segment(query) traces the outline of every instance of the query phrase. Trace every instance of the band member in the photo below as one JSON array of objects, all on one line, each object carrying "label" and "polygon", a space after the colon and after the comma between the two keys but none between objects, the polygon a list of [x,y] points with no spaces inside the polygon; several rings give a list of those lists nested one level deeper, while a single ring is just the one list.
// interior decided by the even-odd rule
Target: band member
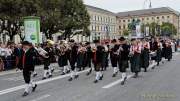
[{"label": "band member", "polygon": [[90,68],[86,75],[90,75],[92,71],[91,63],[92,61],[92,50],[89,42],[87,42],[86,45],[87,52],[85,53],[87,53],[86,66],[88,66]]},{"label": "band member", "polygon": [[[156,38],[153,44],[153,51],[156,52],[156,56],[152,58],[157,62],[157,66],[159,66],[159,64],[162,59],[162,54],[161,49],[162,47],[160,46],[162,46],[159,40],[159,38]],[[154,69],[156,67],[154,66],[152,69]]]},{"label": "band member", "polygon": [[171,40],[167,40],[166,45],[165,58],[166,60],[167,58],[169,62],[172,58],[172,47]]},{"label": "band member", "polygon": [[113,68],[113,76],[111,77],[116,77],[116,76],[118,72],[118,66],[117,68],[118,61],[119,49],[119,45],[117,41],[115,40],[117,39],[113,39],[112,42],[113,45],[114,43],[114,46],[112,46],[110,54],[111,63]]},{"label": "band member", "polygon": [[107,45],[108,45],[108,43],[102,42],[102,45],[104,48],[105,49],[103,53],[103,59],[102,57],[103,61],[102,59],[102,64],[103,68],[102,66],[102,71],[105,71],[107,69],[108,65],[108,59],[109,49]]},{"label": "band member", "polygon": [[150,47],[149,42],[145,39],[142,40],[142,45],[141,58],[141,67],[144,68],[144,72],[147,72],[147,68],[149,67],[149,63],[150,55],[149,57]]},{"label": "band member", "polygon": [[86,65],[85,67],[86,57],[86,50],[87,52],[85,45],[82,43],[81,42],[78,49],[77,58],[77,67],[79,70],[80,72],[82,69],[85,70]]},{"label": "band member", "polygon": [[140,58],[141,50],[141,46],[140,46],[138,41],[134,39],[132,39],[132,44],[130,50],[130,58],[131,68],[131,72],[135,73],[133,77],[136,78],[138,77],[138,73],[140,72]]},{"label": "band member", "polygon": [[36,54],[34,50],[31,46],[31,43],[27,42],[29,41],[25,41],[21,44],[23,45],[24,53],[22,61],[23,71],[23,76],[26,84],[25,89],[25,91],[23,95],[21,96],[26,96],[30,93],[29,92],[30,87],[32,87],[32,92],[34,92],[37,86],[38,85],[34,83],[31,79],[31,74],[34,70],[35,60],[35,54]]},{"label": "band member", "polygon": [[75,66],[77,62],[77,56],[78,50],[78,46],[75,42],[74,40],[70,40],[70,44],[69,57],[69,61],[71,68],[71,74],[69,80],[70,81],[74,80],[73,79],[73,78],[77,79],[79,76],[77,73],[76,66]]},{"label": "band member", "polygon": [[103,46],[101,44],[100,46],[100,41],[99,40],[95,40],[94,42],[96,47],[93,49],[93,57],[94,65],[96,73],[96,77],[94,83],[97,83],[98,81],[103,79],[103,76],[102,71],[99,70],[102,68],[102,64],[103,52],[105,50]]},{"label": "band member", "polygon": [[68,67],[68,62],[67,51],[67,47],[66,46],[62,41],[60,45],[59,44],[57,55],[58,53],[58,61],[59,67],[62,67],[63,69],[63,71],[61,75],[65,75],[65,74],[70,72],[70,69]]},{"label": "band member", "polygon": [[22,60],[23,50],[21,44],[20,44],[16,45],[16,46],[14,50],[14,54],[16,57],[16,66],[18,69],[22,69]]},{"label": "band member", "polygon": [[119,58],[118,56],[119,60],[118,58],[119,66],[119,71],[122,73],[121,76],[122,74],[121,79],[122,77],[121,81],[121,85],[125,85],[124,84],[127,78],[126,70],[129,66],[129,62],[127,61],[129,61],[129,57],[128,56],[130,51],[130,47],[127,43],[124,37],[122,37],[118,40],[120,41],[119,54]]},{"label": "band member", "polygon": [[[40,53],[43,58],[44,61],[43,61],[44,62],[44,75],[43,75],[43,78],[42,78],[43,80],[52,77],[52,72],[49,66],[50,66],[50,53],[51,53],[52,49],[51,49],[49,44],[46,44],[45,49],[43,49],[41,47],[39,47],[40,49],[39,50],[40,50]],[[48,76],[49,73],[49,76]],[[41,49],[41,50],[40,49]]]}]

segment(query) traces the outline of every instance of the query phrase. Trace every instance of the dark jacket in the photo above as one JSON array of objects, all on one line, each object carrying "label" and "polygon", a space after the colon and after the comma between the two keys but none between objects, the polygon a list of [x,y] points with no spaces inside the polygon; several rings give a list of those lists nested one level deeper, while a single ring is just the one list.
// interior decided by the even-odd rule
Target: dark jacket
[{"label": "dark jacket", "polygon": [[35,66],[35,64],[36,52],[34,48],[30,48],[30,49],[26,51],[28,52],[24,52],[24,53],[22,61],[23,65],[23,70],[26,71],[33,71]]}]

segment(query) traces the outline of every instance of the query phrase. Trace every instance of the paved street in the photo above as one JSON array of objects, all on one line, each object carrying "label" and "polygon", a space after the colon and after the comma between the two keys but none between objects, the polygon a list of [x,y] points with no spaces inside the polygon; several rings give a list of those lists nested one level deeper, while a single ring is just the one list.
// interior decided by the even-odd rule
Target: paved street
[{"label": "paved street", "polygon": [[110,67],[104,74],[104,79],[95,85],[93,82],[95,76],[95,72],[89,76],[85,75],[86,71],[80,72],[80,76],[78,79],[71,82],[68,81],[68,75],[62,76],[58,74],[62,73],[55,63],[54,66],[56,69],[53,78],[46,80],[42,81],[42,67],[37,67],[38,76],[34,79],[37,81],[38,85],[36,92],[32,93],[26,97],[21,96],[24,90],[24,83],[21,72],[16,73],[12,71],[1,73],[0,78],[0,101],[179,101],[180,87],[179,88],[180,82],[179,80],[180,76],[179,70],[180,71],[179,65],[180,55],[176,52],[172,61],[170,62],[166,62],[155,69],[154,70],[150,69],[147,73],[142,72],[139,78],[135,79],[131,77],[132,73],[128,72],[128,78],[127,83],[122,87],[119,82],[120,76],[119,74],[117,78],[112,78],[112,70]]}]

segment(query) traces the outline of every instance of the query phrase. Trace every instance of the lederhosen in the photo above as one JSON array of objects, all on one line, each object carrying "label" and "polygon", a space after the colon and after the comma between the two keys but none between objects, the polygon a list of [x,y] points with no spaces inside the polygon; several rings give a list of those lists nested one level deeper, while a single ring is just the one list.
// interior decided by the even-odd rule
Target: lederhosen
[{"label": "lederhosen", "polygon": [[127,61],[129,61],[129,57],[128,57],[130,50],[130,49],[129,45],[125,44],[121,45],[120,48],[121,46],[123,50],[120,50],[119,54],[119,58],[118,62],[119,66],[119,71],[122,72],[126,72],[126,70],[129,66],[129,62]]},{"label": "lederhosen", "polygon": [[61,49],[60,50],[59,49],[57,53],[58,55],[58,63],[59,67],[63,67],[67,65],[68,65],[67,52],[65,50]]},{"label": "lederhosen", "polygon": [[167,43],[165,54],[165,58],[169,60],[172,59],[172,50],[171,43]]},{"label": "lederhosen", "polygon": [[47,47],[44,49],[47,53],[46,56],[49,58],[43,58],[44,62],[43,60],[44,64],[44,70],[48,70],[50,65],[50,58],[51,60],[50,56],[51,48]]},{"label": "lederhosen", "polygon": [[87,46],[86,59],[86,67],[87,65],[90,69],[91,68],[91,64],[92,56],[92,51],[90,45],[88,48]]},{"label": "lederhosen", "polygon": [[100,71],[101,67],[102,69],[102,65],[103,51],[104,47],[100,45],[98,47],[97,45],[97,49],[95,53],[94,51],[94,57],[95,55],[94,60],[94,65],[95,63],[94,67],[95,65],[95,71]]},{"label": "lederhosen", "polygon": [[115,46],[111,49],[110,56],[112,67],[117,67],[118,61],[118,57],[119,51],[118,53],[119,45],[113,45]]},{"label": "lederhosen", "polygon": [[133,48],[131,48],[133,52],[134,50],[134,54],[130,57],[131,67],[131,72],[136,73],[137,73],[141,71],[140,64],[140,57],[141,53],[136,52],[136,50],[139,50],[140,46],[135,46],[137,47],[131,46]]},{"label": "lederhosen", "polygon": [[75,71],[73,70],[75,70],[75,65],[77,61],[77,58],[78,46],[74,45],[70,51],[69,55],[70,53],[69,60],[71,68],[71,70]]}]

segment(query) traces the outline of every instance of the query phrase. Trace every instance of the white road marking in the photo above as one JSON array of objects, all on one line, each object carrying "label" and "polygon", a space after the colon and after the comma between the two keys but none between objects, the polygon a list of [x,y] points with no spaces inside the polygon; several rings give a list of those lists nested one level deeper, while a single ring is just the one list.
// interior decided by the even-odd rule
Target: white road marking
[{"label": "white road marking", "polygon": [[29,101],[38,101],[43,100],[51,96],[52,95],[47,94],[42,96],[41,96],[35,99]]},{"label": "white road marking", "polygon": [[[107,89],[112,87],[120,83],[121,83],[121,79],[119,79],[109,84],[102,87],[103,89]],[[155,62],[154,64],[151,64],[148,69],[151,69],[154,65],[155,67]],[[133,77],[133,75],[128,75],[127,78],[127,80]]]},{"label": "white road marking", "polygon": [[[13,92],[19,90],[23,89],[25,86],[26,85],[22,85],[14,87],[8,89],[2,90],[0,91],[0,95],[2,95]],[[59,76],[52,78],[44,80],[43,80],[36,82],[38,85],[47,83],[53,81],[60,79],[62,79],[70,76],[70,74],[66,74],[68,75]],[[86,70],[78,72],[78,74],[80,74],[88,71],[89,69]]]},{"label": "white road marking", "polygon": [[[118,84],[123,80],[120,79],[107,85],[102,87],[103,88],[105,89],[110,88]],[[128,79],[132,77],[134,75],[128,75],[127,78]]]}]

